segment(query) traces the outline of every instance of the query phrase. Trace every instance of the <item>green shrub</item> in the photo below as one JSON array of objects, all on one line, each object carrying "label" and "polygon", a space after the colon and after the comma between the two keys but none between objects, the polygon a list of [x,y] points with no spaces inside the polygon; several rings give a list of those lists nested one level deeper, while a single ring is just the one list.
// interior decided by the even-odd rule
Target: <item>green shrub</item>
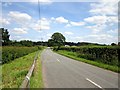
[{"label": "green shrub", "polygon": [[[9,46],[5,46],[3,47],[2,48],[2,64],[7,63],[15,59],[23,56],[36,51],[38,50],[38,47],[17,47]],[[40,46],[39,49],[41,49]]]},{"label": "green shrub", "polygon": [[[111,46],[113,47],[109,46],[97,46],[99,47],[95,46],[95,47],[82,46],[80,47],[62,47],[58,50],[64,50],[72,52],[76,52],[78,57],[84,58],[89,60],[101,62],[106,64],[118,66],[119,62],[118,64],[118,50],[120,50],[120,48],[117,46]],[[55,51],[55,48],[54,49]]]}]

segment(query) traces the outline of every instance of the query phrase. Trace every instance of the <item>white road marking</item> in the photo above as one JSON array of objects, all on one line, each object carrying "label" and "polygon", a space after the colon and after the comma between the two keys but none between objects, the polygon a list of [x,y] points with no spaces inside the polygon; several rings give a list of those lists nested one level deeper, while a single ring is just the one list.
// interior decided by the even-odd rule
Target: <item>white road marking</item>
[{"label": "white road marking", "polygon": [[58,62],[61,62],[59,61],[61,60],[57,59]]},{"label": "white road marking", "polygon": [[102,89],[102,87],[91,80],[87,78],[85,79],[90,82],[96,86]]}]

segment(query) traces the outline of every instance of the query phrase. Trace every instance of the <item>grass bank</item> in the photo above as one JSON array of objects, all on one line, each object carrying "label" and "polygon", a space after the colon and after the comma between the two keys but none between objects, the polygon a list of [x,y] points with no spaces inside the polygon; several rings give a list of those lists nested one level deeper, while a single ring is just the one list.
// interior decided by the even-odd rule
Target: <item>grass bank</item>
[{"label": "grass bank", "polygon": [[13,61],[12,61],[9,63],[2,65],[2,88],[19,88],[19,87],[24,79],[30,68],[33,62],[34,58],[36,54],[36,52],[32,52],[34,53],[31,53],[25,56],[18,58]]},{"label": "grass bank", "polygon": [[56,52],[62,55],[66,56],[75,60],[80,61],[93,65],[97,66],[101,68],[102,68],[116,72],[120,72],[120,66],[119,68],[116,66],[114,66],[106,64],[100,62],[88,60],[83,58],[77,57],[77,53],[76,52],[72,52],[63,50],[60,50]]},{"label": "grass bank", "polygon": [[41,51],[40,51],[38,55],[38,56],[35,67],[33,74],[30,81],[30,88],[44,88],[44,86],[42,76],[42,69],[40,57]]}]

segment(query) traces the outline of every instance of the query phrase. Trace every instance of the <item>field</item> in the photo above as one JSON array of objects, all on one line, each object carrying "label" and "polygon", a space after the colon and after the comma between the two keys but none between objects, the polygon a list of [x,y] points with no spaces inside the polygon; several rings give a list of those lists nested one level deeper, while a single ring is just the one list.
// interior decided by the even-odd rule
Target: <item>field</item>
[{"label": "field", "polygon": [[[108,69],[116,72],[120,72],[120,69],[118,69],[119,64],[118,61],[118,52],[120,48],[116,46],[115,47],[109,46],[95,46],[91,47],[87,46],[82,46],[80,47],[62,47],[57,51],[58,53],[74,59],[80,61],[84,61],[82,62],[88,63],[93,65],[98,66],[102,68]],[[56,49],[55,47],[54,50]]]}]

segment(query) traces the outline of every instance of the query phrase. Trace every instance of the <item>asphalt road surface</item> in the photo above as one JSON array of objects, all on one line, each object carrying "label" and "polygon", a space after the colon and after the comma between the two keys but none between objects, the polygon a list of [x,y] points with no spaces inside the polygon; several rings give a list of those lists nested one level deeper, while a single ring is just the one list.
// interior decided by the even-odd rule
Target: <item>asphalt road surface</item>
[{"label": "asphalt road surface", "polygon": [[101,88],[99,89],[108,88],[118,88],[118,74],[111,71],[105,70],[92,65],[91,65],[81,62],[71,59],[61,55],[55,53],[50,49],[48,48],[44,50],[41,55],[42,65],[43,79],[45,87],[46,88]]}]

